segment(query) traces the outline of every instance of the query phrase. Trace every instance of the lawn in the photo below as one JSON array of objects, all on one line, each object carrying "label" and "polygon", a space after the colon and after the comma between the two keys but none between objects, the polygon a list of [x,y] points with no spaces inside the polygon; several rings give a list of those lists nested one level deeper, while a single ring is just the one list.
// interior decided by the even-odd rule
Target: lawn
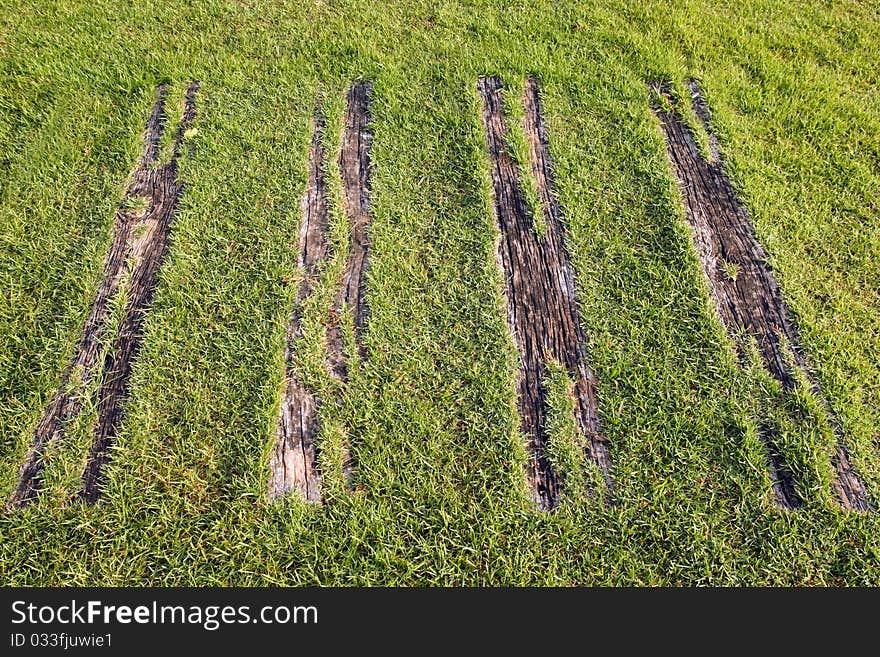
[{"label": "lawn", "polygon": [[[843,511],[831,493],[833,435],[827,410],[805,389],[787,396],[758,366],[742,364],[713,307],[647,85],[661,79],[686,98],[685,80],[699,79],[730,178],[746,206],[797,324],[806,356],[876,507],[880,490],[880,12],[859,0],[710,2],[457,2],[329,0],[289,3],[259,0],[131,3],[112,0],[0,1],[0,493],[8,499],[38,422],[72,359],[100,280],[113,226],[159,85],[167,82],[175,118],[187,83],[198,79],[197,116],[179,165],[185,188],[133,371],[124,424],[105,471],[108,485],[96,506],[75,501],[97,411],[83,389],[84,410],[49,450],[42,494],[34,505],[0,512],[0,583],[8,585],[880,585],[880,514]],[[517,351],[507,325],[495,247],[498,231],[476,79],[501,77],[513,111],[529,75],[539,79],[558,196],[564,214],[589,360],[598,380],[598,415],[613,465],[613,494],[588,494],[571,474],[555,512],[538,512],[529,499],[516,401]],[[268,500],[269,464],[284,374],[285,325],[298,293],[297,247],[314,111],[320,98],[333,174],[349,85],[362,78],[372,82],[372,180],[365,359],[352,359],[345,383],[325,371],[323,343],[349,239],[338,176],[330,176],[331,256],[301,310],[303,335],[294,352],[295,373],[321,398],[319,447],[325,461],[323,504]],[[776,508],[757,427],[774,425],[805,504],[793,512]],[[551,438],[564,445],[572,423],[551,412]],[[347,448],[357,463],[352,483],[333,465]],[[569,452],[570,472],[588,468]]]}]

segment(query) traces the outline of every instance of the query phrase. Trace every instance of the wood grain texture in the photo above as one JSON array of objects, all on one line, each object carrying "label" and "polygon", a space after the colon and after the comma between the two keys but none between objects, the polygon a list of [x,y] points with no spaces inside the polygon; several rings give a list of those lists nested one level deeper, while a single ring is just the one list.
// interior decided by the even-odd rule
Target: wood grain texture
[{"label": "wood grain texture", "polygon": [[362,338],[368,311],[365,295],[370,243],[368,230],[371,220],[369,208],[370,182],[370,153],[373,137],[370,122],[369,106],[372,84],[368,81],[360,81],[352,85],[348,93],[341,147],[338,159],[338,165],[342,179],[343,209],[349,223],[350,243],[339,291],[334,301],[333,312],[334,319],[328,332],[328,369],[340,381],[346,381],[348,375],[343,343],[340,317],[344,308],[349,308],[353,317],[355,337],[359,358],[365,356]]},{"label": "wood grain texture", "polygon": [[574,385],[576,423],[581,434],[585,438],[590,457],[602,470],[607,488],[612,489],[610,457],[606,440],[600,432],[597,399],[597,380],[587,361],[586,339],[579,317],[575,274],[565,243],[566,230],[561,207],[556,196],[550,155],[548,130],[542,113],[538,83],[534,77],[529,77],[524,98],[525,116],[525,133],[529,142],[532,172],[542,204],[544,223],[548,228],[543,239],[543,253],[551,271],[561,274],[560,284],[564,295],[562,302],[567,306],[561,314],[570,316],[571,322],[565,326],[571,330],[559,339],[553,339],[552,357],[565,366]]},{"label": "wood grain texture", "polygon": [[[366,299],[366,287],[370,245],[369,228],[371,222],[370,205],[371,148],[373,139],[370,114],[371,82],[364,79],[353,84],[348,91],[341,147],[338,159],[338,165],[342,179],[343,209],[349,223],[350,243],[339,291],[334,300],[331,321],[327,333],[327,367],[331,375],[344,384],[348,379],[348,365],[344,349],[341,319],[345,308],[351,312],[357,353],[354,357],[364,359],[367,355],[362,339],[368,316],[368,305]],[[343,460],[343,474],[346,482],[353,481],[355,465],[353,455],[346,448]]]},{"label": "wood grain texture", "polygon": [[296,343],[302,336],[300,306],[309,296],[322,264],[331,254],[328,232],[329,218],[327,200],[327,186],[324,170],[326,156],[323,141],[325,126],[324,119],[319,110],[315,116],[308,162],[308,177],[306,190],[301,203],[302,218],[299,232],[298,263],[302,276],[295,303],[287,324],[285,351],[285,383],[277,425],[275,446],[270,457],[269,499],[278,499],[294,491],[304,500],[315,503],[321,503],[320,478],[316,440],[319,429],[317,414],[319,403],[315,395],[300,382],[293,368],[293,357]]},{"label": "wood grain texture", "polygon": [[533,218],[522,188],[517,167],[508,150],[507,129],[503,111],[502,82],[498,77],[481,77],[477,85],[483,104],[482,116],[490,158],[496,217],[501,231],[496,254],[503,274],[508,323],[519,352],[520,368],[517,379],[517,398],[522,431],[525,435],[530,456],[527,475],[534,502],[539,509],[549,511],[557,506],[561,483],[547,456],[548,438],[547,432],[546,363],[551,360],[564,365],[574,382],[576,420],[588,446],[589,457],[600,467],[610,488],[610,462],[606,443],[599,430],[596,396],[596,379],[586,360],[586,342],[579,316],[574,272],[565,243],[565,228],[560,207],[553,190],[546,126],[542,118],[537,83],[533,78],[528,81],[525,98],[525,129],[531,152],[531,165],[542,203],[546,230],[542,236],[536,231]]},{"label": "wood grain texture", "polygon": [[184,186],[178,175],[179,161],[185,133],[195,121],[195,99],[200,83],[192,81],[187,87],[182,115],[173,141],[170,161],[163,163],[157,160],[158,138],[148,140],[144,159],[134,172],[126,193],[128,199],[140,198],[146,202],[146,210],[139,212],[121,209],[117,212],[113,254],[118,254],[121,260],[118,268],[123,280],[117,291],[124,289],[126,303],[117,333],[105,356],[102,378],[98,395],[98,419],[88,460],[83,473],[81,499],[94,504],[99,498],[103,484],[102,469],[110,457],[110,450],[118,434],[124,415],[124,408],[129,396],[129,382],[133,364],[141,347],[143,325],[158,282],[158,274],[168,249],[172,224]]},{"label": "wood grain texture", "polygon": [[[747,357],[748,344],[754,341],[767,370],[788,392],[796,386],[795,367],[806,375],[820,399],[824,399],[817,383],[809,371],[794,322],[785,302],[778,282],[769,266],[766,252],[756,238],[749,216],[727,176],[720,158],[717,141],[711,129],[709,109],[695,81],[688,81],[688,87],[696,115],[703,122],[710,137],[710,161],[702,157],[693,133],[678,113],[655,104],[654,108],[666,137],[667,149],[685,205],[685,212],[704,271],[709,283],[717,312],[743,359]],[[838,440],[833,462],[837,476],[834,485],[836,495],[844,508],[862,511],[869,509],[867,490],[853,468],[836,420],[831,414]],[[768,427],[759,427],[760,434],[766,446],[776,501],[781,507],[791,509],[801,505],[802,501],[795,491],[794,481],[776,446],[776,438]],[[651,87],[667,108],[675,106],[668,86],[654,83]]]}]

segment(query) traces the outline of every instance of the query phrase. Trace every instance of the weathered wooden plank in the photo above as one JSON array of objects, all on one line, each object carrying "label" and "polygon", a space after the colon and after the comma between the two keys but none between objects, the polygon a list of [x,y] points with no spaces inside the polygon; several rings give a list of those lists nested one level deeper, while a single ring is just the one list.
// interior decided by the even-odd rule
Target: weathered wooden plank
[{"label": "weathered wooden plank", "polygon": [[[330,321],[327,328],[325,360],[329,374],[343,385],[348,381],[349,364],[344,345],[342,319],[346,308],[351,312],[357,350],[353,358],[367,357],[362,339],[368,313],[365,293],[369,260],[370,190],[370,150],[373,138],[369,108],[372,83],[360,80],[351,86],[347,95],[341,146],[337,162],[342,182],[342,209],[349,223],[350,241],[338,290],[333,299]],[[316,440],[318,431],[317,410],[321,402],[297,380],[290,366],[293,344],[301,335],[300,318],[295,309],[288,324],[286,357],[287,367],[286,388],[280,411],[276,444],[270,459],[271,473],[269,495],[274,500],[296,489],[305,500],[321,502]],[[327,238],[328,220],[327,186],[323,171],[325,154],[319,133],[325,128],[322,120],[316,127],[311,150],[308,191],[303,202],[303,220],[300,237],[300,265],[305,273],[298,297],[299,303],[308,296],[321,262],[330,255],[330,245]],[[353,480],[355,464],[350,451],[345,447],[342,467],[345,481]]]},{"label": "weathered wooden plank", "polygon": [[133,364],[141,347],[143,325],[158,282],[158,274],[168,249],[171,230],[184,184],[178,177],[179,159],[185,134],[195,120],[195,99],[200,83],[192,81],[187,88],[182,116],[174,138],[170,160],[165,163],[157,163],[158,141],[149,141],[145,159],[134,172],[126,194],[127,199],[141,198],[147,206],[142,212],[128,210],[126,204],[117,212],[116,223],[124,229],[117,231],[114,241],[119,240],[120,248],[112,250],[123,260],[117,268],[123,280],[117,291],[124,287],[126,303],[117,334],[105,357],[102,378],[98,395],[98,419],[88,460],[83,473],[82,499],[94,504],[99,498],[103,484],[102,469],[110,457],[110,450],[120,430],[124,415],[124,408],[130,394],[129,383]]},{"label": "weathered wooden plank", "polygon": [[525,97],[525,129],[531,152],[531,166],[542,202],[546,231],[539,236],[521,185],[518,169],[508,150],[506,124],[503,111],[502,82],[498,77],[482,77],[477,84],[483,103],[482,117],[490,157],[496,216],[500,229],[497,256],[503,275],[508,324],[519,352],[520,368],[517,380],[517,398],[522,431],[526,436],[530,456],[527,475],[535,504],[542,510],[552,510],[558,502],[561,483],[546,454],[548,443],[547,427],[546,364],[549,360],[562,364],[573,379],[576,398],[575,411],[578,427],[587,440],[589,455],[602,470],[610,487],[610,462],[606,443],[599,430],[596,396],[596,379],[586,360],[586,342],[579,316],[574,272],[565,243],[565,228],[560,207],[554,193],[546,127],[542,118],[537,82],[529,79]]},{"label": "weathered wooden plank", "polygon": [[373,138],[369,108],[372,85],[370,81],[360,81],[352,85],[348,93],[341,148],[338,160],[338,165],[342,179],[343,209],[349,222],[350,244],[339,291],[333,305],[334,320],[328,332],[328,369],[339,381],[346,381],[348,373],[342,341],[342,331],[339,319],[344,307],[350,309],[353,316],[355,335],[359,357],[365,357],[362,336],[367,318],[368,309],[365,295],[370,243],[369,230],[371,219],[369,206],[370,186],[370,151]]},{"label": "weathered wooden plank", "polygon": [[[105,358],[101,389],[102,419],[98,431],[104,432],[117,423],[113,418],[120,413],[116,397],[127,383],[126,360],[130,360],[143,308],[138,305],[147,303],[152,293],[150,281],[161,257],[180,189],[176,176],[176,160],[183,131],[182,126],[175,144],[173,165],[157,166],[160,139],[167,120],[165,106],[167,86],[163,84],[157,88],[157,98],[145,127],[143,151],[134,170],[122,204],[116,214],[111,242],[105,261],[103,275],[81,334],[73,361],[62,376],[61,385],[38,423],[33,440],[20,471],[18,482],[8,502],[11,507],[23,506],[35,499],[41,489],[46,449],[63,437],[65,427],[82,409],[81,390],[90,385],[99,369],[100,354],[112,301],[124,286],[132,296],[114,348],[122,350],[117,356],[112,353]],[[197,88],[197,84],[192,84],[189,91],[189,103]],[[139,203],[144,206],[142,211],[130,210]],[[187,111],[191,114],[195,109],[188,104]],[[185,116],[186,126],[193,120]]]},{"label": "weathered wooden plank", "polygon": [[[694,134],[675,110],[664,109],[658,102],[654,107],[667,142],[667,149],[685,205],[685,212],[702,265],[710,286],[718,314],[744,360],[749,342],[754,341],[767,370],[788,392],[796,386],[795,368],[803,372],[827,407],[818,384],[809,372],[793,318],[787,307],[778,282],[769,265],[766,252],[758,241],[746,209],[726,175],[714,133],[711,129],[709,109],[695,81],[689,81],[688,86],[696,115],[703,122],[710,137],[710,161],[700,154]],[[844,508],[862,511],[869,509],[867,490],[851,464],[838,424],[829,409],[837,436],[837,445],[833,461],[837,476],[833,487]],[[791,509],[801,505],[802,501],[795,491],[795,482],[777,447],[774,435],[767,427],[760,427],[760,434],[766,446],[776,501],[781,507]],[[668,107],[675,107],[669,87],[656,83],[652,88]]]},{"label": "weathered wooden plank", "polygon": [[[337,163],[342,179],[343,209],[349,223],[350,243],[339,291],[335,298],[332,312],[333,318],[327,332],[327,364],[330,374],[344,384],[348,379],[348,365],[344,351],[341,321],[343,309],[348,308],[352,314],[355,340],[357,351],[356,358],[363,359],[367,356],[363,336],[368,316],[366,289],[370,244],[369,229],[372,219],[370,211],[371,148],[373,139],[370,110],[372,83],[364,79],[352,85],[348,93],[341,148]],[[347,448],[344,455],[343,474],[347,483],[353,480],[355,465],[353,454]]]},{"label": "weathered wooden plank", "polygon": [[324,120],[319,110],[315,117],[313,134],[309,154],[307,187],[301,203],[302,217],[300,228],[298,265],[303,275],[297,294],[296,304],[290,315],[286,331],[285,360],[285,386],[279,413],[275,446],[270,459],[269,499],[277,499],[295,490],[305,501],[317,503],[321,501],[320,485],[321,481],[318,465],[316,440],[319,428],[317,416],[318,402],[314,394],[301,383],[293,369],[293,356],[296,342],[302,337],[300,306],[309,296],[322,264],[330,255],[331,249],[327,234],[329,221],[324,165],[326,156],[323,144]]},{"label": "weathered wooden plank", "polygon": [[602,471],[608,489],[612,487],[610,457],[606,440],[600,431],[597,398],[597,379],[588,364],[586,349],[587,340],[580,322],[575,275],[565,243],[566,229],[561,207],[556,196],[549,150],[549,138],[541,107],[538,83],[534,77],[529,77],[524,98],[525,116],[525,133],[529,142],[532,170],[542,205],[544,222],[548,228],[543,238],[543,255],[550,271],[559,274],[559,282],[563,297],[561,301],[567,306],[561,316],[569,318],[565,333],[553,339],[551,357],[565,366],[574,385],[575,405],[575,417],[579,431],[586,439],[589,455]]}]

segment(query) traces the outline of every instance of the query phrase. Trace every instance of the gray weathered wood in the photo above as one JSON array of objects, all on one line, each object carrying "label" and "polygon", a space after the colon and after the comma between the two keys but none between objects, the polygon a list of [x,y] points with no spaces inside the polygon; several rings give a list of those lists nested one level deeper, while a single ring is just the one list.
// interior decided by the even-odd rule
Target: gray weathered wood
[{"label": "gray weathered wood", "polygon": [[307,189],[301,203],[302,215],[299,237],[299,266],[303,277],[297,293],[296,304],[290,315],[286,331],[285,360],[285,385],[279,413],[275,445],[270,458],[269,499],[277,499],[295,490],[305,501],[320,503],[321,497],[316,440],[319,428],[317,416],[318,400],[299,380],[293,369],[293,356],[296,342],[302,337],[300,306],[311,293],[312,287],[319,274],[321,264],[329,257],[327,187],[324,171],[325,153],[323,145],[324,120],[319,110],[316,114],[309,156]]}]

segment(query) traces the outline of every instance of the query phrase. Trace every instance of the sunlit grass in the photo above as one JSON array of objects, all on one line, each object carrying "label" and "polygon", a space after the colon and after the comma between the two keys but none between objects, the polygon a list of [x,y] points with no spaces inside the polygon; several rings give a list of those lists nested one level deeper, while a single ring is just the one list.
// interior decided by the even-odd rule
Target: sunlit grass
[{"label": "sunlit grass", "polygon": [[[812,367],[843,427],[853,459],[875,496],[880,489],[880,299],[880,106],[876,62],[880,22],[869,3],[839,2],[833,8],[799,1],[730,3],[502,2],[208,2],[185,6],[165,1],[139,6],[115,1],[35,3],[1,0],[0,27],[0,493],[10,491],[35,425],[68,365],[99,279],[112,223],[159,83],[201,80],[197,117],[180,167],[186,186],[134,373],[125,426],[107,472],[110,486],[100,506],[65,505],[65,491],[75,484],[76,455],[64,450],[50,496],[29,510],[0,516],[0,581],[6,584],[879,584],[878,515],[845,514],[828,493],[829,420],[806,393],[784,400],[755,368],[742,368],[712,310],[645,84],[700,78],[725,160],[797,320]],[[571,493],[554,516],[533,512],[525,492],[514,392],[516,357],[503,312],[487,159],[475,83],[479,75],[500,75],[514,101],[530,73],[538,76],[592,366],[599,380],[600,417],[614,463],[615,491],[609,501]],[[330,471],[347,445],[359,463],[354,492],[330,475],[322,507],[265,501],[267,458],[280,393],[284,328],[299,278],[295,262],[312,113],[320,94],[327,121],[334,254],[306,306],[295,368],[323,400],[321,444]],[[340,388],[323,368],[323,334],[348,239],[335,169],[345,90],[359,77],[373,80],[374,165],[366,359]],[[781,514],[772,504],[757,424],[769,412],[805,488],[806,508]],[[573,474],[583,469],[563,414],[556,414],[554,458]]]}]

